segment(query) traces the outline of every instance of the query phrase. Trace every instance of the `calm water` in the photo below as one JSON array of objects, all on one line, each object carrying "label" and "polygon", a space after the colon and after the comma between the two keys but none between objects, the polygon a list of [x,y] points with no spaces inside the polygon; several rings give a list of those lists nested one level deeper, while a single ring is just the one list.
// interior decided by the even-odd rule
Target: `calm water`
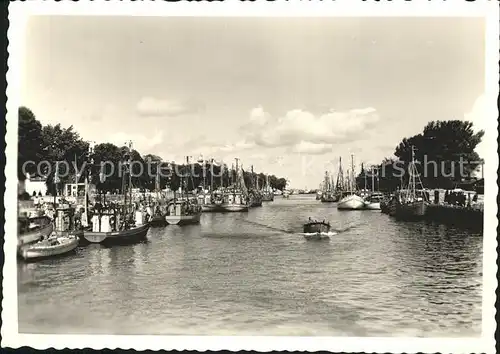
[{"label": "calm water", "polygon": [[[337,211],[335,204],[323,204],[310,197],[293,196],[287,200],[281,198],[245,214],[203,214],[200,225],[183,227],[171,226],[149,230],[147,242],[129,246],[106,247],[95,245],[78,248],[76,253],[67,257],[18,266],[19,292],[19,331],[34,333],[177,334],[251,335],[404,336],[478,336],[481,330],[482,256],[482,236],[436,225],[397,222],[383,213],[371,211]],[[338,232],[329,242],[306,241],[299,233],[308,216],[329,220]]]}]

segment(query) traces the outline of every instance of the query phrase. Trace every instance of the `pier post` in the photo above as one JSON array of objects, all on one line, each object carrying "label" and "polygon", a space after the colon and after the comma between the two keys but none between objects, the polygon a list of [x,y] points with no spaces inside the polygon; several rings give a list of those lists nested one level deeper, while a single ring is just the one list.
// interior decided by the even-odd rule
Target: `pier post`
[{"label": "pier post", "polygon": [[440,195],[439,190],[435,190],[434,193],[434,204],[439,204],[439,197]]}]

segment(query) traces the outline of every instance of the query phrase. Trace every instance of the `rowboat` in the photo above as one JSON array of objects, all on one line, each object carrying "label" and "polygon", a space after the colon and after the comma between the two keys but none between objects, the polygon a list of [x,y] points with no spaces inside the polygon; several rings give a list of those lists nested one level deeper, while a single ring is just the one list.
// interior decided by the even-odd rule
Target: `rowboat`
[{"label": "rowboat", "polygon": [[48,217],[38,217],[40,218],[30,219],[27,220],[30,224],[31,227],[25,232],[21,231],[18,235],[18,248],[22,247],[22,246],[37,242],[44,238],[48,237],[52,233],[54,229],[54,225]]},{"label": "rowboat", "polygon": [[78,237],[74,236],[62,236],[58,237],[51,237],[45,240],[40,241],[34,244],[30,245],[23,246],[20,251],[20,255],[26,260],[31,260],[35,259],[46,258],[66,254],[74,250],[78,245]]}]

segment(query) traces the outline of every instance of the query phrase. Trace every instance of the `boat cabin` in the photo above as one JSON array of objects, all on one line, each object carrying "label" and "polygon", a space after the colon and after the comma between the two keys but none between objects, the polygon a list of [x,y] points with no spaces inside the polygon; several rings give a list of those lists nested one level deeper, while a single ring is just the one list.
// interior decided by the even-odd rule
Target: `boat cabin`
[{"label": "boat cabin", "polygon": [[192,215],[198,213],[200,208],[196,200],[189,201],[184,199],[185,200],[176,199],[178,200],[171,201],[167,206],[166,216],[171,216]]},{"label": "boat cabin", "polygon": [[246,200],[245,196],[241,193],[229,193],[225,195],[224,196],[224,203],[231,204],[246,204]]}]

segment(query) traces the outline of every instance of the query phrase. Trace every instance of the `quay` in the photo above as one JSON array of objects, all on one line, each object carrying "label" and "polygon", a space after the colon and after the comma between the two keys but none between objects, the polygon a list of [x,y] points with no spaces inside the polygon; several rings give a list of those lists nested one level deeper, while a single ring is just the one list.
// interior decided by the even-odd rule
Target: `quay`
[{"label": "quay", "polygon": [[425,219],[432,222],[436,222],[452,226],[464,227],[468,228],[481,229],[483,228],[483,208],[478,206],[461,206],[441,204],[429,204],[426,210]]}]

